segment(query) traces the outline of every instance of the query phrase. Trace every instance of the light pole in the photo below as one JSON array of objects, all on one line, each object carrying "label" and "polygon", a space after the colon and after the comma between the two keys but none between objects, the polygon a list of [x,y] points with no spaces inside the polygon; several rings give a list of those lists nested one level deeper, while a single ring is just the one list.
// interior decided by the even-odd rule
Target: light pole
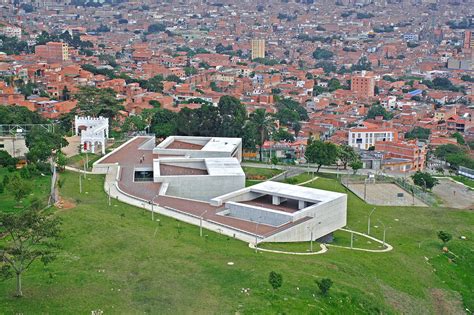
[{"label": "light pole", "polygon": [[82,176],[79,172],[79,184],[80,192],[82,195]]},{"label": "light pole", "polygon": [[366,201],[367,189],[367,179],[364,179],[364,201]]},{"label": "light pole", "polygon": [[383,231],[383,247],[385,247],[385,243],[386,231],[386,227],[384,223],[382,221],[378,220],[378,222],[382,225],[384,230]]},{"label": "light pole", "polygon": [[151,200],[150,202],[151,204],[152,220],[153,222],[154,220],[154,203],[155,197],[156,199],[159,195],[160,194],[156,194]]},{"label": "light pole", "polygon": [[200,237],[204,236],[203,235],[202,230],[202,224],[203,216],[207,213],[209,209],[207,210],[206,210],[201,214],[200,219]]},{"label": "light pole", "polygon": [[371,216],[375,210],[376,209],[375,206],[369,214],[368,219],[368,230],[367,235],[370,235],[370,224]]},{"label": "light pole", "polygon": [[310,252],[313,252],[313,227],[308,227],[310,226],[306,227],[310,230]]},{"label": "light pole", "polygon": [[259,219],[261,219],[261,216],[257,218],[256,223],[255,238],[255,251],[257,254],[258,250],[257,246],[258,242],[258,236],[257,232],[259,223]]}]

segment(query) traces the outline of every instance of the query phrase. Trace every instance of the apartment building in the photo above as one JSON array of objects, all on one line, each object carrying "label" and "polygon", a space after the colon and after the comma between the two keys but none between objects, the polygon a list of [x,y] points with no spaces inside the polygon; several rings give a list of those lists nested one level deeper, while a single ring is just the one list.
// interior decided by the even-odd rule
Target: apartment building
[{"label": "apartment building", "polygon": [[375,146],[375,142],[383,142],[394,141],[398,140],[398,133],[395,129],[375,126],[367,124],[361,127],[356,127],[349,130],[348,141],[348,145],[352,147],[364,150],[368,150],[370,147]]},{"label": "apartment building", "polygon": [[49,42],[44,45],[39,45],[35,47],[35,54],[38,58],[46,60],[49,62],[60,62],[64,61],[69,60],[69,48],[66,43],[58,42]]},{"label": "apartment building", "polygon": [[375,93],[375,76],[371,73],[364,71],[359,72],[361,73],[356,74],[351,77],[351,91],[355,94],[361,97],[374,97]]},{"label": "apartment building", "polygon": [[425,163],[426,155],[426,145],[421,143],[416,143],[416,141],[377,141],[375,144],[375,150],[384,153],[384,159],[403,159],[408,160],[412,163],[404,165],[410,169],[400,169],[403,171],[423,171]]},{"label": "apartment building", "polygon": [[261,58],[265,58],[265,40],[261,39],[254,39],[250,41],[252,42],[251,43],[252,59]]}]

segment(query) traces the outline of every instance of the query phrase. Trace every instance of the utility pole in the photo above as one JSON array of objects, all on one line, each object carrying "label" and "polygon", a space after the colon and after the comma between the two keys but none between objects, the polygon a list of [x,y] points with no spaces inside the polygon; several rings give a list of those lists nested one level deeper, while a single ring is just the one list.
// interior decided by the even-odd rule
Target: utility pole
[{"label": "utility pole", "polygon": [[203,217],[208,211],[209,210],[205,210],[200,216],[200,237],[204,236],[203,235],[203,231],[202,226]]},{"label": "utility pole", "polygon": [[369,214],[368,219],[368,230],[367,235],[370,235],[370,226],[371,228],[370,223],[370,219],[372,214],[375,210],[376,209],[375,206]]},{"label": "utility pole", "polygon": [[382,221],[378,220],[379,223],[382,224],[384,230],[383,231],[383,247],[385,247],[385,243],[386,231],[386,227],[384,223]]},{"label": "utility pole", "polygon": [[[156,194],[151,200],[150,202],[151,206],[152,220],[153,222],[154,220],[154,203],[155,197],[156,199],[159,195],[160,194]],[[159,207],[159,204],[158,205]]]},{"label": "utility pole", "polygon": [[367,189],[367,179],[364,179],[364,201],[366,201]]},{"label": "utility pole", "polygon": [[257,232],[259,223],[259,219],[261,219],[261,216],[257,218],[256,224],[255,239],[255,253],[259,252],[258,251],[258,246],[257,248],[258,241],[258,237],[257,239],[258,235]]}]

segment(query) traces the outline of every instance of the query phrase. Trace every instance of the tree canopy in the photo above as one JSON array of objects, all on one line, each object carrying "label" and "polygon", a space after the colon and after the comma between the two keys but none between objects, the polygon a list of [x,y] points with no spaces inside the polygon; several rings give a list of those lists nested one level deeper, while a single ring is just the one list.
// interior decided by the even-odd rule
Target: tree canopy
[{"label": "tree canopy", "polygon": [[415,127],[404,135],[406,139],[411,139],[428,140],[432,130],[420,127],[416,126],[418,127]]},{"label": "tree canopy", "polygon": [[321,48],[317,48],[313,53],[313,58],[317,60],[324,60],[331,59],[334,55],[334,53],[326,49]]},{"label": "tree canopy", "polygon": [[338,155],[338,149],[336,145],[329,142],[325,142],[321,140],[315,140],[310,143],[307,147],[305,153],[305,157],[310,163],[314,163],[318,164],[317,172],[319,172],[321,166],[327,166],[331,165],[335,163]]},{"label": "tree canopy", "polygon": [[60,226],[61,222],[59,218],[48,216],[38,211],[32,210],[28,210],[17,213],[0,213],[0,234],[4,234],[8,236],[0,245],[0,259],[3,263],[0,271],[0,275],[5,279],[16,275],[17,285],[16,295],[20,297],[23,295],[21,278],[23,274],[35,261],[39,260],[46,265],[54,259],[58,246],[56,241],[60,238]]},{"label": "tree canopy", "polygon": [[440,182],[430,174],[426,172],[417,171],[412,177],[414,184],[420,187],[426,188],[427,189],[431,189]]},{"label": "tree canopy", "polygon": [[122,100],[117,99],[115,90],[109,89],[100,89],[100,88],[85,86],[87,87],[81,87],[79,91],[75,96],[78,101],[77,105],[73,112],[75,114],[79,114],[87,116],[97,117],[102,116],[108,118],[115,119],[119,111],[124,109],[122,104]]},{"label": "tree canopy", "polygon": [[373,119],[378,116],[383,116],[384,119],[387,120],[391,119],[393,116],[393,114],[388,112],[383,106],[379,105],[372,105],[367,113],[366,119]]}]

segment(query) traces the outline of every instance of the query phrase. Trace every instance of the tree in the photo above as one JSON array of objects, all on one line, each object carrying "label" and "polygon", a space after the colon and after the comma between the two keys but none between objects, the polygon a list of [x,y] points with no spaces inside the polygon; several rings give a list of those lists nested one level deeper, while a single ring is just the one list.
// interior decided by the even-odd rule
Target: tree
[{"label": "tree", "polygon": [[26,144],[30,151],[26,154],[27,158],[30,162],[42,162],[46,161],[50,157],[53,151],[59,151],[63,147],[67,146],[69,144],[58,131],[54,132],[45,131],[42,127],[33,127],[26,137]]},{"label": "tree", "polygon": [[17,162],[17,159],[12,157],[7,151],[0,150],[0,166],[2,167],[15,166]]},{"label": "tree", "polygon": [[458,144],[463,145],[465,144],[465,142],[464,138],[461,133],[457,132],[456,132],[451,135],[455,138],[456,138]]},{"label": "tree", "polygon": [[283,279],[282,275],[273,271],[271,271],[268,278],[269,284],[272,286],[273,292],[274,295],[275,290],[281,287],[283,283]]},{"label": "tree", "polygon": [[128,116],[125,120],[122,126],[122,131],[127,132],[133,132],[142,131],[145,129],[147,124],[141,115],[131,115],[133,116]]},{"label": "tree", "polygon": [[380,105],[372,105],[367,113],[366,119],[375,119],[375,117],[379,116],[383,116],[384,119],[387,120],[391,119],[393,116],[393,114],[386,111],[386,109]]},{"label": "tree", "polygon": [[222,137],[241,137],[243,132],[243,127],[245,123],[247,116],[245,107],[240,101],[240,100],[232,96],[225,95],[221,97],[218,103],[218,107],[221,120],[220,129],[219,127],[218,135]]},{"label": "tree", "polygon": [[74,110],[74,114],[79,114],[87,116],[97,117],[101,116],[113,119],[115,119],[119,111],[124,109],[122,104],[122,100],[117,99],[115,90],[109,89],[98,89],[100,88],[85,86],[87,87],[81,87],[79,91],[76,95],[78,102],[76,107]]},{"label": "tree", "polygon": [[56,163],[58,167],[59,170],[62,171],[64,170],[68,160],[65,154],[60,151],[59,150],[56,154]]},{"label": "tree", "polygon": [[176,134],[177,130],[177,116],[179,115],[169,110],[165,109],[158,108],[154,113],[151,120],[151,130],[155,133],[156,137],[161,138],[165,138],[172,135]]},{"label": "tree", "polygon": [[23,273],[37,260],[42,261],[45,265],[55,258],[55,249],[59,247],[56,242],[60,235],[60,218],[49,217],[38,211],[30,210],[19,213],[6,213],[0,214],[0,234],[5,234],[8,236],[0,246],[0,257],[3,264],[1,271],[2,278],[9,278],[16,274],[16,296],[20,297],[23,296],[21,278]]},{"label": "tree", "polygon": [[452,144],[445,144],[447,145],[442,145],[437,147],[434,153],[435,156],[440,159],[444,160],[446,159],[448,155],[457,154],[464,154],[464,151],[460,146]]},{"label": "tree", "polygon": [[13,196],[18,205],[22,199],[29,195],[32,189],[32,188],[29,182],[23,179],[18,173],[14,173],[12,177],[10,179],[7,187],[9,191]]},{"label": "tree", "polygon": [[334,55],[334,53],[328,50],[321,48],[317,48],[313,53],[313,58],[317,60],[323,59],[324,60],[331,59]]},{"label": "tree", "polygon": [[349,165],[352,169],[354,174],[356,174],[358,170],[362,168],[363,166],[363,162],[359,159],[352,161]]},{"label": "tree", "polygon": [[420,187],[424,187],[424,189],[431,189],[436,185],[439,183],[438,180],[428,173],[426,172],[417,171],[412,177],[414,184]]},{"label": "tree", "polygon": [[148,33],[155,33],[162,32],[166,30],[166,26],[164,24],[156,23],[154,24],[149,25],[147,29]]},{"label": "tree", "polygon": [[347,169],[347,165],[357,160],[358,160],[359,156],[358,155],[355,151],[353,147],[344,144],[338,147],[338,157],[341,162],[342,162],[344,169]]},{"label": "tree", "polygon": [[333,282],[331,279],[327,278],[324,278],[320,280],[315,280],[316,283],[321,292],[321,294],[326,296],[328,293],[333,284]]},{"label": "tree", "polygon": [[21,106],[0,106],[0,124],[43,124],[48,122],[43,118],[36,112],[31,111],[25,107]]},{"label": "tree", "polygon": [[274,118],[271,114],[267,113],[265,109],[256,109],[250,116],[249,122],[257,132],[258,138],[257,143],[259,147],[259,159],[261,162],[263,158],[262,154],[263,150],[263,145],[265,141],[274,128]]},{"label": "tree", "polygon": [[319,172],[321,166],[324,165],[328,166],[334,164],[336,161],[338,153],[338,150],[336,145],[332,143],[319,140],[316,140],[311,142],[306,148],[305,157],[310,163],[314,163],[318,164],[317,172]]},{"label": "tree", "polygon": [[281,121],[279,122],[285,125],[290,126],[295,123],[301,121],[305,121],[309,119],[307,111],[304,107],[300,105],[300,103],[295,101],[290,98],[286,98],[278,101],[276,105],[278,111],[275,117]]},{"label": "tree", "polygon": [[438,231],[437,235],[438,237],[443,243],[444,244],[448,243],[452,238],[452,236],[451,234],[444,231]]},{"label": "tree", "polygon": [[411,139],[428,140],[432,130],[420,127],[416,126],[418,127],[415,127],[404,135],[406,139]]},{"label": "tree", "polygon": [[284,141],[293,142],[295,141],[295,137],[285,129],[280,128],[274,132],[272,136],[273,140],[276,141]]},{"label": "tree", "polygon": [[155,108],[159,108],[161,107],[161,103],[159,101],[155,100],[150,100],[149,103],[151,105]]}]

